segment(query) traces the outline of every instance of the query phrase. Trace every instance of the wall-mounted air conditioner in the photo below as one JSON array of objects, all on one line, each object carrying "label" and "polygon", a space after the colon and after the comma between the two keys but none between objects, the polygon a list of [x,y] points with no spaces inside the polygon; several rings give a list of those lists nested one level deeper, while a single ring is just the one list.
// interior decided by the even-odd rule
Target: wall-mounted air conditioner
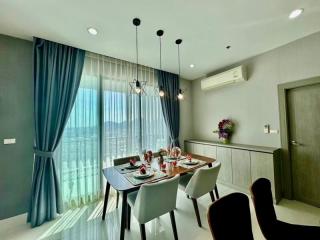
[{"label": "wall-mounted air conditioner", "polygon": [[237,67],[221,73],[216,75],[211,76],[202,80],[201,81],[201,89],[204,90],[208,90],[226,85],[234,83],[247,81],[246,70],[245,72],[245,68],[242,64],[242,66]]}]

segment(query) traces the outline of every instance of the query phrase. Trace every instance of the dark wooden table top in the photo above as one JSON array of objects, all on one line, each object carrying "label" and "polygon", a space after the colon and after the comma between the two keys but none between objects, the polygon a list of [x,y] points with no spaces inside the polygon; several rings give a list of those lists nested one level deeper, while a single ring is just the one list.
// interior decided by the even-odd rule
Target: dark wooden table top
[{"label": "dark wooden table top", "polygon": [[[127,178],[114,167],[109,167],[102,170],[105,177],[108,182],[115,190],[122,191],[133,191],[141,187],[139,186],[141,185],[133,185],[129,180],[128,182]],[[196,159],[204,161],[205,163],[198,164],[191,168],[186,168],[179,166],[172,168],[172,170],[161,170],[163,172],[167,174],[168,175],[164,178],[170,178],[178,174],[181,175],[185,174],[203,166],[210,165],[214,162],[215,162],[215,159],[202,156],[193,154],[191,159]],[[154,158],[151,163],[151,167],[152,169],[156,169],[160,171],[160,169],[159,162],[157,158]],[[160,180],[155,180],[155,181],[159,181]]]}]

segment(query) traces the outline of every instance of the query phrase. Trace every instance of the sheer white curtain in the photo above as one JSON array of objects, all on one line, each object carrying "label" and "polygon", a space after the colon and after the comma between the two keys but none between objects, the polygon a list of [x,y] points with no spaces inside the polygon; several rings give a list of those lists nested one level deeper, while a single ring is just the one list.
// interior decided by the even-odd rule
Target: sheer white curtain
[{"label": "sheer white curtain", "polygon": [[145,88],[146,93],[140,97],[132,91],[129,84],[136,76],[136,65],[128,62],[92,53],[86,52],[84,68],[78,95],[59,147],[56,153],[60,171],[60,181],[62,189],[62,196],[66,207],[77,206],[99,199],[101,192],[102,178],[101,169],[112,165],[112,159],[137,154],[144,150],[151,150],[156,151],[162,147],[166,147],[169,139],[162,112],[159,96],[155,90],[158,84],[157,75],[154,69],[139,65],[139,80],[148,82]]},{"label": "sheer white curtain", "polygon": [[129,83],[133,81],[136,77],[136,65],[132,63],[96,54],[88,54],[86,60],[95,66],[92,74],[101,78],[103,95],[103,106],[102,110],[103,118],[103,143],[102,147],[104,166],[111,166],[113,159],[141,153],[142,150],[151,150],[156,151],[162,147],[166,147],[168,143],[168,136],[162,112],[159,96],[156,90],[158,86],[157,75],[154,69],[142,66],[139,66],[139,81],[146,81],[145,92],[141,97],[131,90]]},{"label": "sheer white curtain", "polygon": [[90,65],[86,61],[74,106],[65,129],[59,146],[55,153],[59,171],[60,180],[63,202],[66,209],[73,207],[80,206],[99,199],[101,194],[100,187],[100,177],[101,169],[99,148],[100,144],[99,103],[99,97],[100,79],[89,74],[92,70]]}]

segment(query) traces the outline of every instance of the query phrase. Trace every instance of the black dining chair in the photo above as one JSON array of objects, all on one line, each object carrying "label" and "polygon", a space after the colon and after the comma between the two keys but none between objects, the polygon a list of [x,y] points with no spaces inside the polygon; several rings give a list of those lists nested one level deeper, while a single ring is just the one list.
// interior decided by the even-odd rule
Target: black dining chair
[{"label": "black dining chair", "polygon": [[248,240],[253,240],[253,237],[251,221],[251,217],[248,197],[244,194],[240,193],[232,193],[217,200],[211,204],[208,210],[207,215],[209,226],[214,240],[231,240],[235,239]]},{"label": "black dining chair", "polygon": [[[134,156],[132,156],[120,158],[114,159],[113,162],[114,166],[118,166],[124,164],[129,163],[131,159],[133,159],[137,161],[140,161],[140,156],[136,155]],[[117,191],[116,206],[117,209],[118,207],[119,202],[119,198],[120,194],[119,191]]]},{"label": "black dining chair", "polygon": [[269,180],[264,178],[260,178],[253,183],[251,187],[251,192],[252,198],[254,205],[257,219],[261,230],[264,236],[268,240],[304,240],[313,240],[320,239],[320,227],[316,226],[308,226],[292,224],[280,221],[277,218],[273,203],[272,193],[271,188],[271,184]]}]

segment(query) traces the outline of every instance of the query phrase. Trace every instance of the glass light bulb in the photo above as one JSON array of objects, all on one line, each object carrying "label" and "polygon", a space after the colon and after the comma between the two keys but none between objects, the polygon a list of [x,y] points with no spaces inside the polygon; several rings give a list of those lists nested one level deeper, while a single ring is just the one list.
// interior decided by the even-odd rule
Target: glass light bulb
[{"label": "glass light bulb", "polygon": [[178,95],[178,99],[181,100],[183,100],[184,97],[182,93],[179,93]]},{"label": "glass light bulb", "polygon": [[159,91],[159,96],[162,97],[165,95],[164,91],[162,90]]},{"label": "glass light bulb", "polygon": [[138,95],[141,91],[141,88],[140,87],[136,87],[135,90]]}]

